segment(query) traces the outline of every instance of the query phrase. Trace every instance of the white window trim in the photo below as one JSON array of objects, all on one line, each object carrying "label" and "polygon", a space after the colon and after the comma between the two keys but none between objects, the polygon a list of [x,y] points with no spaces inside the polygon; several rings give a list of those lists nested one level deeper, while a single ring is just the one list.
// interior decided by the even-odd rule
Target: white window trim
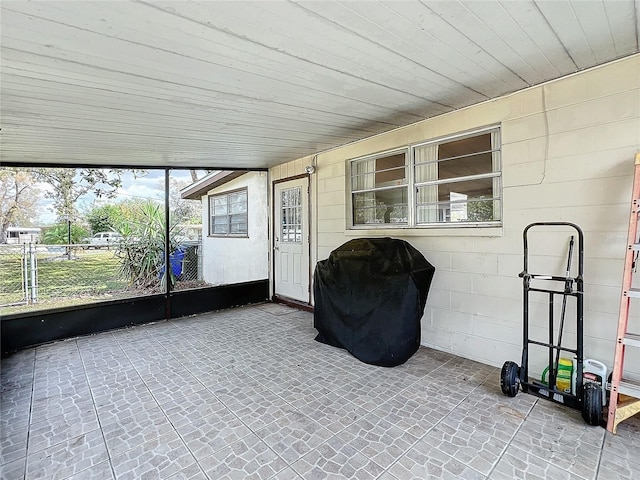
[{"label": "white window trim", "polygon": [[[410,144],[404,147],[390,149],[346,160],[347,223],[345,233],[353,233],[359,235],[363,230],[377,235],[382,234],[391,235],[397,230],[423,232],[427,230],[437,230],[439,234],[450,235],[458,235],[461,229],[475,229],[479,231],[473,235],[488,236],[502,236],[504,204],[502,177],[502,126],[498,124]],[[437,183],[448,183],[448,180],[440,181],[415,183],[415,149],[428,145],[439,144],[492,132],[497,131],[500,148],[492,148],[491,152],[500,152],[497,156],[497,171],[468,177],[458,177],[449,181],[456,182],[466,178],[497,178],[500,182],[499,209],[499,220],[487,222],[449,222],[417,223],[416,187]],[[398,188],[398,186],[373,189],[351,191],[352,183],[351,168],[355,162],[382,157],[404,152],[407,160],[407,183],[403,186],[408,189],[407,202],[407,216],[409,220],[406,224],[354,224],[353,213],[353,194],[368,191],[378,191],[389,188]]]},{"label": "white window trim", "polygon": [[[240,188],[224,192],[208,194],[207,198],[208,204],[208,237],[225,238],[248,238],[249,234],[249,201],[248,188],[245,187]],[[212,219],[213,215],[212,204],[212,199],[216,197],[228,196],[235,193],[242,192],[243,190],[247,199],[247,208],[246,212],[247,220],[247,231],[243,233],[212,233]],[[231,214],[227,213],[228,218]]]}]

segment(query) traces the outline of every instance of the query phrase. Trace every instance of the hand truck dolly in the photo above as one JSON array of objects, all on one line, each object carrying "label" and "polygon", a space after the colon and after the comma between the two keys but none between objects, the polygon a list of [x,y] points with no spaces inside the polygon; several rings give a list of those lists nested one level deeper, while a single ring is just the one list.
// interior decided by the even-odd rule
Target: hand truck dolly
[{"label": "hand truck dolly", "polygon": [[[602,387],[596,383],[583,381],[584,358],[583,353],[584,249],[584,236],[581,228],[572,223],[562,222],[536,222],[528,225],[523,232],[524,260],[524,269],[518,276],[523,279],[523,348],[520,368],[515,362],[509,361],[505,362],[501,371],[500,383],[502,392],[509,397],[515,397],[520,389],[525,392],[581,411],[583,419],[590,425],[600,425],[602,421]],[[576,230],[578,238],[578,275],[571,278],[571,266],[573,246],[573,235],[570,240],[566,276],[533,274],[529,272],[528,232],[537,227],[570,227]],[[546,293],[548,297],[548,337],[547,342],[529,339],[529,297],[531,292]],[[548,384],[529,378],[529,348],[530,344],[548,348]],[[575,384],[570,392],[558,389],[556,383],[558,372],[560,352],[567,352],[574,355],[574,371]],[[576,349],[562,346],[562,339],[565,312],[568,298],[574,298],[576,302]],[[557,343],[554,338],[554,311],[555,299],[562,296],[562,309]],[[541,288],[532,286],[532,280],[541,285],[552,284],[556,288]],[[562,291],[557,285],[563,285]]]}]

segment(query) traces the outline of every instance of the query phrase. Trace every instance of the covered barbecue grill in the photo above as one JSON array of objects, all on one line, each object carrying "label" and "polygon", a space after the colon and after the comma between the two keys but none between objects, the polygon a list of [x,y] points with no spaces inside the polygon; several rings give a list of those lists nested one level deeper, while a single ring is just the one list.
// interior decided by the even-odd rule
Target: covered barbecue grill
[{"label": "covered barbecue grill", "polygon": [[366,363],[382,366],[395,366],[406,362],[419,348],[421,337],[420,322],[435,269],[418,250],[403,240],[388,238],[365,238],[350,240],[332,252],[328,259],[318,262],[315,270],[314,281],[315,306],[314,313],[314,326],[318,330],[317,341],[348,350],[353,356]]}]

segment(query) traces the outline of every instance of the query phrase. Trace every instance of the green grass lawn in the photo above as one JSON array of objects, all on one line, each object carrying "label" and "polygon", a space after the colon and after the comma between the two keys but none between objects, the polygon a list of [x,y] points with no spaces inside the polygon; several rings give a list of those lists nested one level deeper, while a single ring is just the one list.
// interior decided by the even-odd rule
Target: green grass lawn
[{"label": "green grass lawn", "polygon": [[[75,299],[109,297],[127,290],[128,284],[126,280],[120,276],[120,262],[113,251],[101,250],[74,250],[70,260],[61,252],[49,252],[39,251],[37,255],[38,287],[38,303],[54,303],[58,306],[59,301]],[[22,267],[20,254],[0,254],[0,306],[18,302],[24,299],[22,283],[23,279]],[[2,313],[10,313],[2,307]],[[22,311],[25,307],[21,307],[17,310]]]},{"label": "green grass lawn", "polygon": [[6,253],[0,256],[0,305],[18,302],[24,299],[22,291],[23,280],[21,256],[18,254]]},{"label": "green grass lawn", "polygon": [[[20,247],[0,245],[0,314],[4,315],[51,308],[85,304],[107,300],[145,295],[163,292],[159,279],[157,286],[141,290],[130,287],[126,278],[120,275],[120,260],[113,250],[91,250],[73,249],[70,260],[66,255],[63,247],[38,247],[37,258],[38,288],[38,302],[29,305],[25,304],[22,258]],[[192,280],[178,282],[175,288],[179,290],[205,286],[205,282]]]},{"label": "green grass lawn", "polygon": [[85,294],[99,294],[123,290],[127,288],[127,281],[120,276],[120,263],[113,251],[80,251],[72,253],[72,259],[68,260],[64,255],[46,257],[38,261],[39,295],[43,299],[49,296],[58,296],[63,292],[65,296],[73,296]]}]

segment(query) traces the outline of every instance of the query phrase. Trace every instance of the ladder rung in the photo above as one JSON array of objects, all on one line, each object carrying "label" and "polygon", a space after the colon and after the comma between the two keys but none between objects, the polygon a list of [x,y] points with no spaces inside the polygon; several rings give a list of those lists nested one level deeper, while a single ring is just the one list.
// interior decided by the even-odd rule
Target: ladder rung
[{"label": "ladder rung", "polygon": [[623,342],[626,346],[639,347],[640,347],[640,335],[636,334],[631,334],[627,333],[624,337]]},{"label": "ladder rung", "polygon": [[640,382],[633,380],[625,379],[621,379],[618,389],[618,393],[640,399]]},{"label": "ladder rung", "polygon": [[640,298],[640,289],[638,288],[630,288],[626,293],[627,296],[631,298]]}]

